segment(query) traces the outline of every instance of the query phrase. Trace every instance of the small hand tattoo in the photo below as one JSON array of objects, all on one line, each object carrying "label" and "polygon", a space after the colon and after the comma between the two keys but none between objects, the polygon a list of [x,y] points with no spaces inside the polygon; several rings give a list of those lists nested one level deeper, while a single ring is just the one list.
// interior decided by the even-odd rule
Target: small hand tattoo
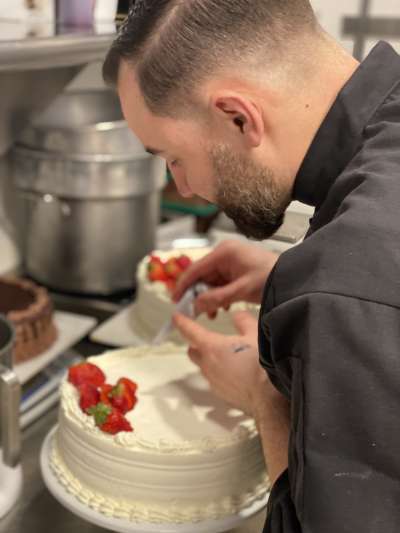
[{"label": "small hand tattoo", "polygon": [[232,349],[233,353],[239,353],[247,350],[251,348],[251,345],[247,344],[235,344],[237,345],[232,345]]}]

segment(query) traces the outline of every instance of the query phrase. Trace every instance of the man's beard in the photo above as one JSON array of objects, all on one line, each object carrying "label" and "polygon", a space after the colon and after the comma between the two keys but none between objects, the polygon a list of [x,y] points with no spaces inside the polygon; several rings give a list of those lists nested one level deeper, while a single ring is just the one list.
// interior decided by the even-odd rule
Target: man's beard
[{"label": "man's beard", "polygon": [[233,220],[239,231],[247,237],[262,240],[271,237],[283,224],[285,210],[290,200],[287,194],[279,187],[270,169],[258,165],[244,156],[236,154],[226,145],[215,145],[209,148],[209,153],[216,181],[216,203],[223,209],[227,216]]}]

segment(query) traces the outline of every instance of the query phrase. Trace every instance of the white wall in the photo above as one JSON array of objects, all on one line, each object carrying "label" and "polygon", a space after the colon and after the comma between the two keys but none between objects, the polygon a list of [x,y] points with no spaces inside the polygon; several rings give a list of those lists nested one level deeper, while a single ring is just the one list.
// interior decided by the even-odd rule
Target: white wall
[{"label": "white wall", "polygon": [[[345,47],[351,52],[353,51],[353,41],[348,39],[344,39],[341,31],[343,18],[347,16],[359,16],[362,5],[362,0],[310,0],[316,12],[323,27],[336,38],[340,40]],[[371,0],[369,17],[394,17],[400,19],[400,0]],[[371,37],[366,42],[366,54],[374,46],[380,37]],[[400,38],[390,41],[393,46],[400,52]]]}]

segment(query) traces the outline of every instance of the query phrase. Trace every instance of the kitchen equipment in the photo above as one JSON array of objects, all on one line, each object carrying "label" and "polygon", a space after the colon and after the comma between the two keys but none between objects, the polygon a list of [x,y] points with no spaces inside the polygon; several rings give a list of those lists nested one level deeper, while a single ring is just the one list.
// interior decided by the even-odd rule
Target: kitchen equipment
[{"label": "kitchen equipment", "polygon": [[69,367],[84,361],[83,357],[72,350],[69,352],[63,353],[33,377],[23,386],[20,410],[20,428],[25,428],[41,417],[59,401],[60,391],[60,386],[68,371]]},{"label": "kitchen equipment", "polygon": [[19,255],[17,248],[12,240],[6,232],[1,226],[2,221],[0,216],[0,248],[1,252],[0,257],[0,275],[15,274],[18,269],[20,260]]},{"label": "kitchen equipment", "polygon": [[123,121],[118,99],[114,92],[101,90],[65,93],[36,121],[23,134],[13,150],[14,182],[18,192],[21,224],[19,229],[26,271],[36,280],[54,289],[89,294],[109,294],[132,287],[134,283],[136,266],[140,259],[154,248],[156,228],[159,218],[160,190],[165,181],[165,165],[162,160],[148,154]]},{"label": "kitchen equipment", "polygon": [[19,425],[20,385],[16,375],[12,369],[12,352],[14,341],[14,330],[12,324],[0,314],[0,430],[1,434],[0,463],[0,519],[7,513],[17,501],[22,489],[22,472],[20,464],[21,440]]},{"label": "kitchen equipment", "polygon": [[60,154],[60,156],[90,154],[117,155],[129,157],[148,155],[139,140],[129,129],[123,117],[118,97],[113,91],[105,90],[86,90],[64,92],[19,135],[18,144],[33,149]]}]

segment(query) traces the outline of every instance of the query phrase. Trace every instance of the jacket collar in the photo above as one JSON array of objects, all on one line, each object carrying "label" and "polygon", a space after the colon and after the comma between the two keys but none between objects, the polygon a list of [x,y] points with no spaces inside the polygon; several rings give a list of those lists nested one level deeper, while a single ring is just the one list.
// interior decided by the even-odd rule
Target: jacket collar
[{"label": "jacket collar", "polygon": [[400,57],[390,45],[384,42],[379,42],[341,90],[334,103],[320,127],[308,151],[296,177],[293,194],[294,199],[317,208],[323,203],[331,186],[348,164],[362,141],[363,130],[371,118],[393,88],[400,80]]}]

